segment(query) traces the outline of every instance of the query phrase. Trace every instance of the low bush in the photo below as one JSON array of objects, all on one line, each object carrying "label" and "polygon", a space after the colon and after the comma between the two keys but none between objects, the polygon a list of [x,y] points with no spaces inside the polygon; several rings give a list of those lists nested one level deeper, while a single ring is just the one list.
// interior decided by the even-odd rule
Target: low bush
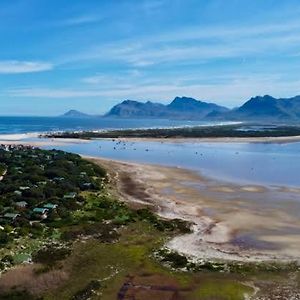
[{"label": "low bush", "polygon": [[189,263],[187,258],[184,256],[174,251],[172,251],[165,249],[161,249],[157,253],[161,261],[168,264],[171,267],[175,269],[180,269],[185,268],[187,267]]},{"label": "low bush", "polygon": [[101,288],[101,284],[100,281],[96,280],[92,280],[86,287],[75,294],[72,298],[72,300],[87,300],[91,298],[95,293],[95,292]]},{"label": "low bush", "polygon": [[68,256],[70,255],[71,251],[71,250],[65,247],[60,247],[55,245],[51,245],[46,247],[39,250],[32,255],[32,259],[34,262],[43,264],[51,266],[55,264],[57,262],[63,260]]}]

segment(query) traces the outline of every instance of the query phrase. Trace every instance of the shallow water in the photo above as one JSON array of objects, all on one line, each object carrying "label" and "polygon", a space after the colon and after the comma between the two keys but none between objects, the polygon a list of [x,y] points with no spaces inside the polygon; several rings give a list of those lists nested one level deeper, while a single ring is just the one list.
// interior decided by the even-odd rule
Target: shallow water
[{"label": "shallow water", "polygon": [[196,171],[205,176],[219,180],[230,182],[245,184],[254,184],[272,186],[283,186],[300,187],[300,142],[282,144],[284,143],[207,143],[185,142],[181,143],[157,142],[121,142],[109,140],[95,140],[87,143],[71,144],[59,146],[60,149],[85,155],[132,162],[148,163],[169,166],[176,166]]}]

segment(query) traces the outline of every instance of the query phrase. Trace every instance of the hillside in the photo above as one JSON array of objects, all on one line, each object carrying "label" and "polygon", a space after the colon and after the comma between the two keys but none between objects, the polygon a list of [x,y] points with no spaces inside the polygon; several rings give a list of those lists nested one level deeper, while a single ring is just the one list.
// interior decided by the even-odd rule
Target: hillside
[{"label": "hillside", "polygon": [[212,116],[213,115],[207,116],[212,119],[233,120],[256,121],[269,121],[273,122],[296,121],[300,121],[300,96],[296,96],[291,98],[280,98],[278,99],[268,95],[264,96],[259,96],[253,97],[247,101],[241,106],[229,112]]},{"label": "hillside", "polygon": [[113,107],[105,116],[108,117],[135,118],[161,118],[184,119],[197,119],[205,117],[208,114],[212,112],[225,112],[229,110],[224,107],[211,103],[209,103],[186,97],[176,97],[170,104],[166,105],[149,101],[145,103],[140,102],[131,100],[126,100],[119,104]]},{"label": "hillside", "polygon": [[140,102],[131,100],[126,100],[119,104],[118,104],[111,109],[106,115],[108,117],[114,117],[129,118],[133,117],[133,118],[156,117],[161,117],[164,113],[166,109],[166,108],[163,104],[155,103],[149,101],[145,103]]}]

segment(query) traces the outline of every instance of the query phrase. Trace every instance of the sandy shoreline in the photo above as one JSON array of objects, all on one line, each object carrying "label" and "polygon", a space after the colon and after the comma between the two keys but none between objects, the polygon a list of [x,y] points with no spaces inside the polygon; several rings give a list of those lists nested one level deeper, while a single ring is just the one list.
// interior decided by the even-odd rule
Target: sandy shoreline
[{"label": "sandy shoreline", "polygon": [[[84,157],[106,167],[111,172],[118,193],[124,201],[135,207],[146,206],[151,208],[160,216],[168,219],[179,218],[193,223],[193,233],[175,237],[166,243],[166,247],[186,255],[195,260],[222,260],[248,262],[269,261],[276,260],[285,261],[298,260],[300,256],[300,235],[290,235],[282,236],[281,227],[300,228],[299,221],[283,212],[268,209],[264,212],[258,213],[256,205],[249,205],[243,195],[253,194],[253,197],[264,198],[268,191],[258,186],[237,186],[233,185],[221,186],[191,171],[178,168],[174,168],[123,162],[104,159]],[[213,194],[217,191],[218,195],[231,195],[232,201],[225,203]],[[204,186],[203,190],[198,190],[186,182],[198,185]],[[246,241],[238,241],[237,237],[245,236]],[[271,228],[279,231],[272,234],[268,233]],[[240,198],[236,199],[238,194]]]},{"label": "sandy shoreline", "polygon": [[[183,137],[171,138],[164,138],[142,137],[137,138],[135,137],[106,138],[95,138],[91,140],[118,140],[126,142],[155,142],[182,143],[287,143],[300,142],[300,136],[282,136],[280,137],[225,137],[203,138],[187,138]],[[15,145],[19,144],[39,146],[56,145],[71,143],[88,143],[90,140],[86,139],[66,138],[39,138],[40,134],[38,133],[25,133],[23,134],[4,134],[0,135],[0,144],[8,144]]]},{"label": "sandy shoreline", "polygon": [[50,146],[57,146],[71,144],[77,144],[88,143],[89,141],[90,140],[74,139],[57,139],[59,138],[53,139],[37,139],[31,140],[30,138],[28,139],[14,139],[13,137],[10,139],[3,139],[3,135],[2,137],[1,135],[0,144],[13,145],[20,145],[37,147]]},{"label": "sandy shoreline", "polygon": [[99,140],[118,140],[126,142],[157,142],[180,143],[236,143],[287,143],[300,142],[300,136],[284,136],[282,137],[225,137],[203,138],[185,138],[181,137],[177,138],[161,138],[141,137],[137,138],[135,137],[105,138],[99,138]]}]

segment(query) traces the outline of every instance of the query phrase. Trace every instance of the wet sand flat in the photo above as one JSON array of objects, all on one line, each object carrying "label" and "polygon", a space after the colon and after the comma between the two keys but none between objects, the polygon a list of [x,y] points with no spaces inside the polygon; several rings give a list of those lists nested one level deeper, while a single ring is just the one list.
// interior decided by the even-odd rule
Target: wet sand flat
[{"label": "wet sand flat", "polygon": [[[245,261],[282,260],[287,261],[300,259],[300,223],[299,218],[290,212],[300,208],[300,203],[290,200],[299,198],[299,191],[282,191],[282,189],[271,189],[261,186],[243,186],[231,184],[226,185],[200,176],[194,172],[182,169],[114,161],[95,158],[88,158],[100,164],[111,170],[117,188],[124,201],[135,206],[149,206],[161,216],[167,218],[180,218],[193,223],[193,233],[175,237],[167,243],[168,247],[196,259],[219,259]],[[280,199],[275,205],[272,201],[273,197]]]}]

